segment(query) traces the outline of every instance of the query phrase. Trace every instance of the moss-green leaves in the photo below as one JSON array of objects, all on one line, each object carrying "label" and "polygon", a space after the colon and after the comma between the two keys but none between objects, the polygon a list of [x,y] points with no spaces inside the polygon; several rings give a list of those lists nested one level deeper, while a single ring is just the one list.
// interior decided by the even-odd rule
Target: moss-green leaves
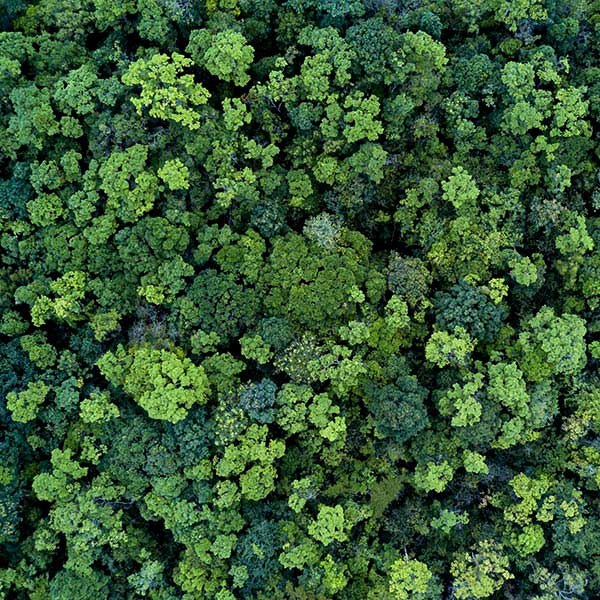
[{"label": "moss-green leaves", "polygon": [[145,409],[151,418],[177,423],[186,417],[189,410],[196,404],[200,405],[206,402],[209,389],[208,380],[202,367],[194,365],[190,359],[182,357],[176,353],[143,346],[128,354],[121,346],[116,353],[106,353],[97,364],[105,377],[115,385],[122,386],[124,391],[138,404]]},{"label": "moss-green leaves", "polygon": [[141,58],[132,63],[122,77],[123,83],[129,86],[141,85],[141,92],[139,96],[130,98],[138,113],[142,115],[142,109],[147,108],[149,116],[161,119],[170,119],[192,130],[198,129],[202,120],[196,108],[206,104],[210,96],[209,92],[200,84],[196,82],[193,75],[184,73],[184,69],[192,64],[192,60],[179,53],[174,53],[170,56],[165,54],[155,54],[148,58]]}]

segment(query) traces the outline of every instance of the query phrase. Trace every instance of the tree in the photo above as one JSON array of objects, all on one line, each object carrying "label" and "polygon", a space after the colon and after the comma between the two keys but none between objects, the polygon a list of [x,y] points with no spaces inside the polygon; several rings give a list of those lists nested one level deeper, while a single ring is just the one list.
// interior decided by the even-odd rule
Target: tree
[{"label": "tree", "polygon": [[11,411],[13,420],[19,422],[25,423],[36,418],[40,406],[43,404],[50,389],[44,382],[29,382],[26,389],[19,393],[11,392],[6,396],[7,408]]},{"label": "tree", "polygon": [[575,375],[586,365],[586,346],[584,338],[586,333],[585,321],[576,315],[567,313],[557,318],[553,309],[544,305],[533,318],[528,321],[526,330],[519,335],[519,346],[523,352],[522,365],[529,378],[535,381],[549,375]]},{"label": "tree", "polygon": [[394,251],[391,255],[388,267],[388,274],[387,276],[388,286],[393,293],[398,295],[406,300],[410,306],[414,306],[419,302],[427,301],[427,297],[432,281],[432,276],[425,263],[421,259],[413,257],[402,257]]},{"label": "tree", "polygon": [[472,552],[460,554],[453,562],[451,566],[451,572],[454,577],[453,592],[457,598],[486,598],[492,596],[496,591],[500,590],[506,581],[515,578],[508,570],[509,560],[502,552],[502,547],[494,541],[485,540],[478,543]]},{"label": "tree", "polygon": [[31,144],[39,150],[43,147],[46,136],[53,136],[59,132],[59,125],[55,114],[50,102],[50,91],[46,88],[39,89],[34,83],[30,85],[14,89],[9,95],[15,112],[11,115],[7,131],[11,138],[8,149],[12,153],[22,146]]},{"label": "tree", "polygon": [[180,159],[167,160],[164,165],[158,171],[158,175],[161,180],[165,182],[170,190],[174,190],[189,189],[189,171],[186,165],[183,164]]},{"label": "tree", "polygon": [[211,74],[225,81],[230,81],[239,86],[244,86],[251,80],[247,72],[254,59],[254,49],[246,43],[244,35],[236,31],[229,29],[215,33],[205,29],[200,29],[191,32],[187,49],[196,64],[207,69]]},{"label": "tree", "polygon": [[327,546],[336,540],[342,542],[348,539],[344,529],[344,512],[342,506],[336,505],[335,507],[321,506],[318,512],[317,519],[312,521],[308,528],[308,533],[325,546]]},{"label": "tree", "polygon": [[506,316],[506,308],[501,304],[496,304],[480,289],[461,279],[458,284],[450,288],[449,292],[439,292],[435,294],[434,309],[436,313],[436,321],[441,330],[452,331],[459,327],[464,328],[473,338],[483,341],[493,341],[501,327]]},{"label": "tree", "polygon": [[141,85],[141,96],[130,98],[140,116],[143,108],[148,108],[149,116],[161,119],[170,119],[192,130],[198,129],[201,123],[200,116],[196,108],[205,104],[210,96],[209,92],[200,84],[195,82],[193,74],[184,74],[184,69],[192,64],[192,60],[179,53],[174,53],[170,56],[163,54],[155,54],[148,58],[141,58],[132,63],[122,77],[123,83],[128,86]]},{"label": "tree", "polygon": [[449,463],[445,460],[437,464],[433,462],[425,464],[418,464],[414,476],[414,483],[417,488],[429,492],[434,491],[438,493],[442,492],[453,478],[453,470]]},{"label": "tree", "polygon": [[238,405],[253,419],[260,423],[271,423],[274,419],[274,412],[273,408],[276,399],[277,387],[271,380],[265,378],[261,382],[244,386],[239,394],[238,401]]},{"label": "tree", "polygon": [[98,366],[105,377],[114,385],[122,386],[124,391],[146,410],[151,418],[165,420],[174,423],[186,418],[188,412],[194,404],[202,404],[206,401],[209,389],[208,379],[203,368],[195,365],[187,358],[182,358],[172,351],[160,350],[143,346],[128,354],[123,347],[118,348],[116,353],[108,352],[98,362]]},{"label": "tree", "polygon": [[475,348],[475,343],[463,327],[457,326],[452,335],[446,331],[437,331],[432,334],[425,348],[426,358],[440,368],[451,365],[463,366],[467,364],[470,355]]},{"label": "tree", "polygon": [[61,111],[67,114],[74,113],[78,115],[84,115],[93,112],[95,105],[95,101],[96,89],[98,85],[98,77],[90,65],[85,65],[77,69],[70,71],[68,75],[57,82],[54,93],[54,97]]},{"label": "tree", "polygon": [[124,222],[135,222],[143,215],[151,210],[155,202],[158,182],[156,176],[147,170],[146,165],[148,158],[148,147],[139,144],[135,144],[124,151],[115,151],[103,162],[98,171],[102,181],[99,187],[106,195],[107,199],[106,206],[112,213]]},{"label": "tree", "polygon": [[389,583],[389,590],[393,598],[397,600],[402,600],[407,599],[424,600],[437,597],[441,590],[436,582],[433,574],[425,563],[415,559],[411,559],[404,557],[393,562],[390,568]]},{"label": "tree", "polygon": [[418,435],[420,431],[426,428],[429,421],[427,411],[424,404],[427,394],[426,390],[420,385],[414,375],[401,378],[397,385],[388,385],[381,387],[367,385],[366,391],[370,401],[368,407],[374,418],[379,435],[389,437],[398,443],[402,443]]},{"label": "tree", "polygon": [[441,413],[447,415],[452,415],[451,424],[455,427],[466,427],[475,425],[480,420],[482,412],[482,405],[478,399],[481,395],[480,391],[483,386],[483,374],[475,374],[466,381],[462,386],[456,383],[443,395],[439,402],[439,408]]}]

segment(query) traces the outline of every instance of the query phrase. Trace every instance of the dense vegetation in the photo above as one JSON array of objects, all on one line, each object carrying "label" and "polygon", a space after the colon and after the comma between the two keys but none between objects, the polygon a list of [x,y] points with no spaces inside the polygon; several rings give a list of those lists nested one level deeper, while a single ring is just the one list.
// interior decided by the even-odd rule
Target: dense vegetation
[{"label": "dense vegetation", "polygon": [[0,1],[0,598],[7,600],[403,600],[457,599],[569,600],[600,598],[600,139],[600,1],[590,0],[4,0]]}]

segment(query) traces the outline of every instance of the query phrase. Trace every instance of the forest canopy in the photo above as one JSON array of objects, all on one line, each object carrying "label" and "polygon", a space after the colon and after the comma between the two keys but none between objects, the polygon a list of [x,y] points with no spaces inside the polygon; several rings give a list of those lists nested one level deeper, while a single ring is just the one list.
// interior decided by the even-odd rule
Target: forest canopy
[{"label": "forest canopy", "polygon": [[600,0],[0,0],[0,600],[572,600],[600,598],[600,43]]}]

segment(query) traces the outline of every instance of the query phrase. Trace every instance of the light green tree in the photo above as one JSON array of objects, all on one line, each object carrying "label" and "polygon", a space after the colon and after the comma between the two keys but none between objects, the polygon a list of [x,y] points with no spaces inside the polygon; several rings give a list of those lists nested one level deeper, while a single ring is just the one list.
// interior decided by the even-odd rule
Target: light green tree
[{"label": "light green tree", "polygon": [[125,392],[146,411],[151,418],[177,423],[186,417],[189,410],[193,405],[206,403],[209,390],[209,383],[203,368],[193,364],[189,358],[182,357],[180,353],[143,346],[127,352],[121,345],[115,352],[107,352],[98,362],[98,366],[105,377],[115,385],[122,386]]},{"label": "light green tree", "polygon": [[142,115],[142,109],[147,108],[149,116],[161,119],[170,119],[183,125],[192,130],[199,129],[201,122],[201,117],[196,108],[207,103],[210,93],[200,84],[196,82],[193,75],[184,73],[184,69],[192,65],[192,60],[179,53],[174,53],[170,56],[163,54],[155,54],[148,58],[141,58],[131,64],[122,77],[123,83],[129,86],[141,85],[141,92],[139,97],[130,98],[138,113]]},{"label": "light green tree", "polygon": [[411,559],[407,556],[393,562],[390,568],[389,579],[389,591],[393,600],[433,600],[439,597],[440,587],[428,566],[424,563],[416,559]]},{"label": "light green tree", "polygon": [[501,589],[505,582],[515,577],[509,571],[509,560],[503,552],[502,546],[496,541],[486,540],[478,543],[470,552],[462,552],[452,561],[450,572],[454,578],[452,587],[454,595],[458,600],[466,600],[488,598]]},{"label": "light green tree", "polygon": [[215,33],[205,29],[199,29],[191,32],[187,49],[196,64],[207,69],[213,75],[225,81],[230,81],[239,86],[245,86],[251,79],[247,72],[254,59],[254,49],[247,42],[245,37],[239,32],[229,29]]}]

